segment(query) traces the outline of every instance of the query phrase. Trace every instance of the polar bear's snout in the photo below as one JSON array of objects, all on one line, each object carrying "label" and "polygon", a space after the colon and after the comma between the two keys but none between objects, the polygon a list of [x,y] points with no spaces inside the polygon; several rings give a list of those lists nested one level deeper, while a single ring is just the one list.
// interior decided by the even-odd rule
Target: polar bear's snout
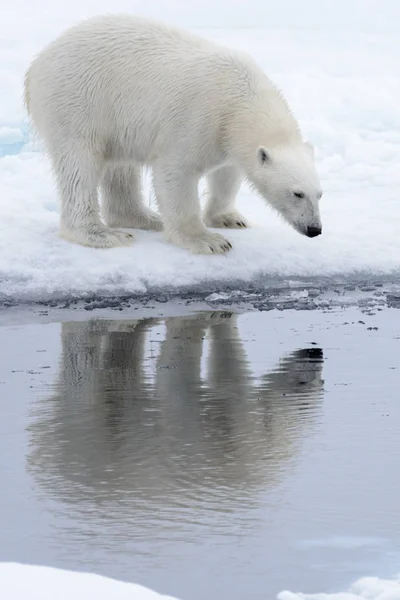
[{"label": "polar bear's snout", "polygon": [[308,226],[306,230],[306,235],[311,238],[319,236],[322,232],[322,228],[317,226]]}]

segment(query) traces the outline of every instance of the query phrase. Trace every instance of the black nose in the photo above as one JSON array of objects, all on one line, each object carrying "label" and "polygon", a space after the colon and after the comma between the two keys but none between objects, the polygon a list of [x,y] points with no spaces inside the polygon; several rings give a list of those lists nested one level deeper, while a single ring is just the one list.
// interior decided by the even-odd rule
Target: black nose
[{"label": "black nose", "polygon": [[317,347],[315,348],[302,349],[297,352],[297,357],[302,360],[308,360],[306,359],[315,360],[323,360],[323,349]]},{"label": "black nose", "polygon": [[322,229],[320,227],[308,226],[307,228],[306,235],[311,238],[315,237],[321,234],[322,233]]}]

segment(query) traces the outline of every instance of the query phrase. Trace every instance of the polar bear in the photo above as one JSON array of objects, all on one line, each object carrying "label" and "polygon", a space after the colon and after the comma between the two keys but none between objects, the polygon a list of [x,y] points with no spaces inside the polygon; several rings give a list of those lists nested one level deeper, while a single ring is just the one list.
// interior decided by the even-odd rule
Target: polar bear
[{"label": "polar bear", "polygon": [[[77,244],[100,248],[130,245],[134,237],[123,228],[163,229],[167,241],[199,254],[224,253],[232,247],[227,238],[207,228],[241,228],[249,226],[246,220],[235,208],[235,197],[244,179],[296,230],[309,238],[319,235],[322,229],[319,208],[321,185],[316,171],[312,145],[303,140],[298,124],[280,92],[251,57],[171,26],[126,14],[93,17],[70,28],[40,53],[31,64],[25,76],[25,102],[35,128],[43,140],[51,161],[61,201],[60,235]],[[161,217],[146,207],[142,199],[141,170],[150,167],[153,186]],[[203,215],[198,193],[199,181],[204,175],[208,180],[208,198]],[[102,201],[102,212],[99,206],[99,189]]]}]

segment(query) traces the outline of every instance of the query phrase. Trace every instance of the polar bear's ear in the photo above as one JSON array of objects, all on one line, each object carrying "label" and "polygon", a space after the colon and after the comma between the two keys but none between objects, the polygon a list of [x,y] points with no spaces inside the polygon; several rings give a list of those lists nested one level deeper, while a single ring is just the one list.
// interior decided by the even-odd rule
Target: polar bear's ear
[{"label": "polar bear's ear", "polygon": [[270,156],[269,152],[263,147],[259,147],[257,151],[257,157],[261,165],[264,165],[270,162],[271,159]]},{"label": "polar bear's ear", "polygon": [[304,144],[304,145],[307,150],[311,155],[314,159],[314,147],[312,143],[308,141],[307,140]]}]

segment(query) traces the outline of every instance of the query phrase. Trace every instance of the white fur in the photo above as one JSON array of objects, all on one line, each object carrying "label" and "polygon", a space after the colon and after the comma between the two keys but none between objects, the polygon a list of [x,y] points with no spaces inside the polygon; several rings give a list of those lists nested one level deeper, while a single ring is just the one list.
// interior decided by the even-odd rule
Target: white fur
[{"label": "white fur", "polygon": [[[298,126],[283,97],[250,57],[157,22],[125,15],[92,18],[68,30],[50,45],[35,59],[26,75],[25,88],[26,103],[35,126],[45,143],[56,176],[61,202],[61,234],[68,240],[93,247],[108,247],[131,244],[133,237],[129,233],[111,228],[164,229],[168,241],[197,253],[225,253],[232,245],[222,236],[210,231],[205,227],[247,227],[247,221],[235,210],[235,198],[244,177],[299,232],[306,234],[309,226],[321,228],[319,210],[320,184],[315,170],[312,150],[302,140]],[[144,166],[152,168],[154,189],[162,219],[143,205],[141,188],[141,170]],[[199,180],[204,174],[208,178],[209,196],[203,221],[198,193]],[[103,223],[100,217],[98,194],[99,186],[102,194]],[[292,194],[297,191],[305,193],[304,199],[298,199]]]}]

